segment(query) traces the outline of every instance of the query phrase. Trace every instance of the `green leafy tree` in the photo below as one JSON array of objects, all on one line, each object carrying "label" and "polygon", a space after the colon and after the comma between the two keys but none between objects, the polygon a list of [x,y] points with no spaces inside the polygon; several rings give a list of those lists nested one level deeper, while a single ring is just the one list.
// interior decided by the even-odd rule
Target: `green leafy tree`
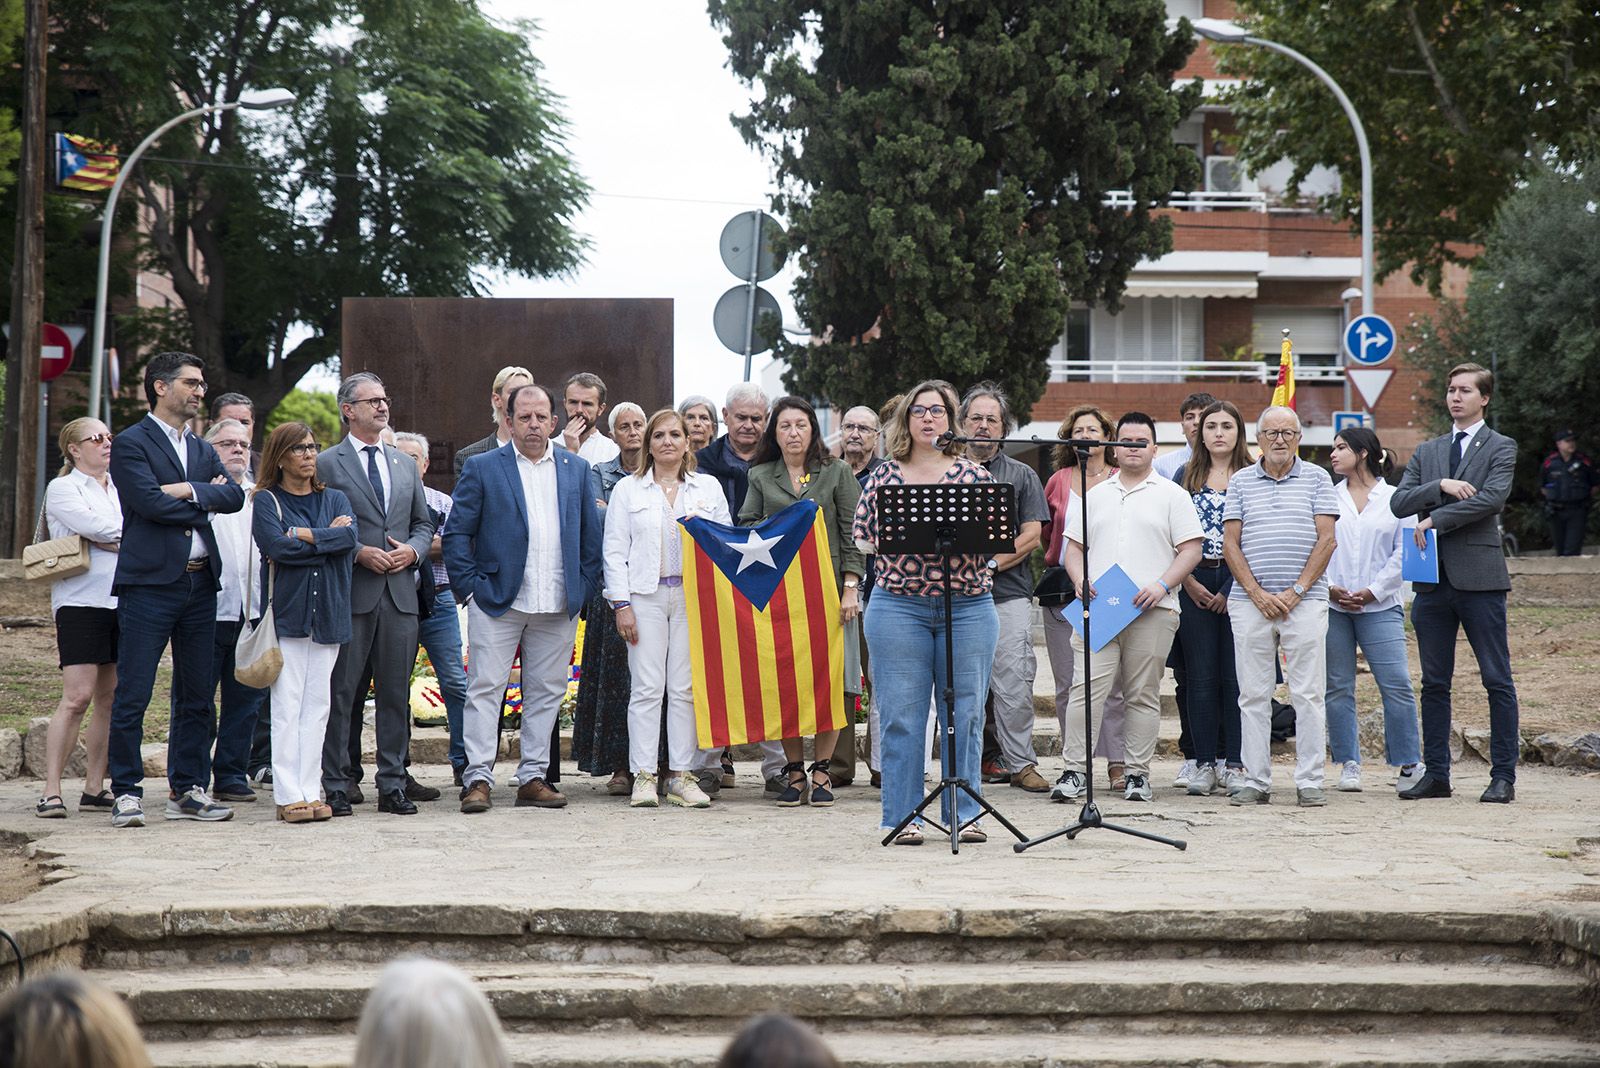
[{"label": "green leafy tree", "polygon": [[212,388],[243,391],[270,411],[310,369],[337,356],[341,300],[361,295],[468,295],[482,292],[484,272],[499,269],[531,275],[563,274],[580,264],[584,244],[569,227],[588,190],[564,153],[564,125],[529,44],[532,25],[497,26],[470,0],[270,0],[246,4],[185,4],[180,15],[167,0],[56,0],[55,54],[63,70],[92,73],[99,91],[74,121],[75,130],[129,148],[159,123],[200,102],[223,102],[248,91],[283,85],[299,97],[293,108],[278,112],[229,112],[202,117],[166,136],[129,181],[152,221],[143,251],[149,264],[170,278],[182,306],[191,348],[206,360]]},{"label": "green leafy tree", "polygon": [[[4,106],[0,106],[0,194],[10,189],[15,185],[20,149],[21,136],[16,124],[16,108],[14,102],[8,100]],[[24,10],[22,0],[0,0],[0,69],[10,70],[15,62],[24,27]],[[13,213],[6,218],[16,217]]]},{"label": "green leafy tree", "polygon": [[336,397],[329,393],[303,390],[297,388],[284,396],[272,410],[265,421],[264,434],[268,434],[278,426],[288,422],[302,422],[312,427],[318,442],[325,447],[334,444],[343,436]]},{"label": "green leafy tree", "polygon": [[1488,412],[1497,430],[1518,440],[1520,453],[1514,495],[1524,507],[1510,524],[1525,544],[1546,541],[1539,506],[1538,466],[1552,447],[1552,431],[1562,427],[1577,428],[1584,449],[1594,455],[1600,443],[1600,170],[1581,175],[1542,169],[1502,204],[1471,278],[1464,307],[1448,304],[1438,319],[1421,323],[1419,344],[1407,358],[1428,373],[1426,389],[1436,429],[1449,422],[1441,406],[1448,370],[1458,362],[1475,361],[1497,371],[1496,391]]},{"label": "green leafy tree", "polygon": [[[1600,22],[1593,4],[1570,0],[1377,0],[1361,3],[1305,3],[1298,0],[1239,0],[1240,17],[1258,36],[1292,46],[1325,68],[1350,96],[1369,137],[1373,155],[1377,272],[1381,278],[1409,264],[1412,279],[1439,291],[1445,265],[1471,259],[1488,232],[1500,203],[1541,164],[1561,165],[1593,156],[1600,145]],[[1339,169],[1342,189],[1320,206],[1353,222],[1359,218],[1360,170],[1354,135],[1332,94],[1298,63],[1255,46],[1222,46],[1217,54],[1224,73],[1245,80],[1225,97],[1240,121],[1239,155],[1258,168],[1286,158],[1296,163],[1295,186],[1317,164]]]},{"label": "green leafy tree", "polygon": [[[781,187],[772,209],[784,218],[802,270],[793,292],[799,315],[821,344],[774,340],[775,353],[789,362],[788,387],[840,403],[877,402],[922,377],[1000,381],[1023,416],[1047,382],[1047,358],[1074,298],[1118,307],[1128,273],[1141,258],[1170,250],[1170,222],[1151,212],[1174,188],[1193,185],[1198,165],[1192,153],[1172,143],[1172,129],[1198,102],[1198,85],[1174,88],[1173,79],[1194,45],[1186,23],[1169,32],[1157,0],[939,0],[710,0],[710,12],[730,51],[732,70],[762,91],[735,126],[771,158]],[[1106,206],[1111,190],[1132,190],[1133,208]]]}]

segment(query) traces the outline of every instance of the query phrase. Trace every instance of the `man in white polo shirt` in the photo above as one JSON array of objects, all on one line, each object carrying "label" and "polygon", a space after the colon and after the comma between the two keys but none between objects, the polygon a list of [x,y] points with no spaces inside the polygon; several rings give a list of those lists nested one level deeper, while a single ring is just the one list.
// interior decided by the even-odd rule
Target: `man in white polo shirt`
[{"label": "man in white polo shirt", "polygon": [[[1140,589],[1133,602],[1142,612],[1111,641],[1092,655],[1090,679],[1074,678],[1062,747],[1066,772],[1056,791],[1064,799],[1075,799],[1084,793],[1087,768],[1082,760],[1095,741],[1083,739],[1085,687],[1094,715],[1092,730],[1098,735],[1101,710],[1114,683],[1120,682],[1126,705],[1126,800],[1151,801],[1150,768],[1160,728],[1160,680],[1178,625],[1178,586],[1201,559],[1203,531],[1189,494],[1152,470],[1157,447],[1154,421],[1145,413],[1131,412],[1123,416],[1116,427],[1116,439],[1140,442],[1137,447],[1117,446],[1118,474],[1088,491],[1088,570],[1100,576],[1116,563]],[[1064,564],[1079,593],[1093,599],[1093,585],[1085,581],[1085,544],[1082,511],[1070,511]],[[1071,638],[1074,654],[1081,658],[1084,648],[1080,634]]]}]

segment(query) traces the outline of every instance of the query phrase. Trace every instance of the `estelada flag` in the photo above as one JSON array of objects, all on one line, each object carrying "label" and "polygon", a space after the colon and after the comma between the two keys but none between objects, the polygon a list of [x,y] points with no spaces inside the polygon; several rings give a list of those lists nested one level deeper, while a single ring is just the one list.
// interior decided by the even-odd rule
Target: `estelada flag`
[{"label": "estelada flag", "polygon": [[120,160],[115,154],[115,148],[87,138],[65,133],[56,133],[56,178],[58,187],[91,191],[108,191],[114,184],[120,168]]},{"label": "estelada flag", "polygon": [[1271,400],[1271,405],[1291,408],[1296,408],[1292,347],[1286,330],[1281,344],[1279,373]]},{"label": "estelada flag", "polygon": [[694,700],[699,747],[711,748],[756,741],[801,737],[846,726],[843,696],[843,637],[839,616],[840,606],[826,529],[818,504],[803,499],[755,527],[733,527],[696,517],[679,520],[683,554],[683,585],[689,619]]}]

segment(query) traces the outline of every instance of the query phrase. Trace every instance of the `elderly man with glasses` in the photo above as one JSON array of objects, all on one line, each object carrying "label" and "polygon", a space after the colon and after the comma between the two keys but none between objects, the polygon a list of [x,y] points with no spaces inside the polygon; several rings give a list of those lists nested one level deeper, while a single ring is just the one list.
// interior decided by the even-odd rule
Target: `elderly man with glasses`
[{"label": "elderly man with glasses", "polygon": [[1277,646],[1283,649],[1288,690],[1296,715],[1296,765],[1294,777],[1300,807],[1317,807],[1327,804],[1324,791],[1326,656],[1328,593],[1324,572],[1335,547],[1334,531],[1340,508],[1329,474],[1297,457],[1302,428],[1294,410],[1276,405],[1261,412],[1256,437],[1263,454],[1257,463],[1234,474],[1229,482],[1224,510],[1224,558],[1236,582],[1227,601],[1235,648],[1245,781],[1230,799],[1234,805],[1269,804],[1272,776],[1270,738]]}]

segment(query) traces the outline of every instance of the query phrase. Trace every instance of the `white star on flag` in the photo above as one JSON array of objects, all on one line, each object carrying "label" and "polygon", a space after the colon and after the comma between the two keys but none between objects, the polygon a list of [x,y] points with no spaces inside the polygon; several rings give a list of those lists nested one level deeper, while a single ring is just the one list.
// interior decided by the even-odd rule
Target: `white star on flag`
[{"label": "white star on flag", "polygon": [[1114,607],[1120,605],[1120,597],[1112,596],[1107,599],[1108,606]]},{"label": "white star on flag", "polygon": [[752,530],[747,541],[743,543],[729,542],[728,547],[741,555],[741,561],[735,573],[740,574],[747,568],[758,563],[776,569],[771,550],[782,541],[781,536],[762,538],[756,531]]}]

